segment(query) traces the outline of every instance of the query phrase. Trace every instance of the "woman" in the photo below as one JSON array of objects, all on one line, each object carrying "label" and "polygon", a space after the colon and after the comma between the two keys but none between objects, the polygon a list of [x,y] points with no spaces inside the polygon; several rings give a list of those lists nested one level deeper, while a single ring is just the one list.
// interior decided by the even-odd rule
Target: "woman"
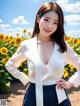
[{"label": "woman", "polygon": [[[27,90],[23,101],[23,106],[71,106],[71,104],[65,89],[68,89],[74,86],[74,87],[78,87],[80,84],[80,71],[76,72],[68,81],[64,81],[62,78],[62,77],[64,73],[64,66],[67,64],[71,64],[75,66],[79,71],[80,67],[80,60],[76,54],[64,40],[64,34],[65,36],[64,29],[64,21],[62,9],[60,7],[57,3],[49,2],[46,3],[42,5],[37,13],[33,32],[32,36],[33,35],[31,39],[26,41],[26,40],[21,43],[21,45],[17,51],[12,57],[6,64],[6,69],[16,78],[18,78],[25,86],[28,82]],[[27,76],[23,73],[18,70],[17,68],[25,60],[29,61],[28,62],[29,76]]]}]

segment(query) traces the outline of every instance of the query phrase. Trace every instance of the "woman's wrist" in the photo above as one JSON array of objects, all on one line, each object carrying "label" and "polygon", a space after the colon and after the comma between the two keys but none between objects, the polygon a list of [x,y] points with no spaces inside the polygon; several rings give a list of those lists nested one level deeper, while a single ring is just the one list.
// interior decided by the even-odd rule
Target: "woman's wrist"
[{"label": "woman's wrist", "polygon": [[68,82],[70,86],[70,88],[72,87],[76,87],[73,85],[75,84],[69,81]]}]

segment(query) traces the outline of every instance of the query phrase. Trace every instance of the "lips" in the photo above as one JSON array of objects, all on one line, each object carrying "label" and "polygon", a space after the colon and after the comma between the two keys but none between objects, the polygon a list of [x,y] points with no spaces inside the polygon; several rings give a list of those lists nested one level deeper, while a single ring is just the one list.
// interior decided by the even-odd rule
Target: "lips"
[{"label": "lips", "polygon": [[45,32],[49,33],[53,32],[52,31],[48,29],[44,29]]}]

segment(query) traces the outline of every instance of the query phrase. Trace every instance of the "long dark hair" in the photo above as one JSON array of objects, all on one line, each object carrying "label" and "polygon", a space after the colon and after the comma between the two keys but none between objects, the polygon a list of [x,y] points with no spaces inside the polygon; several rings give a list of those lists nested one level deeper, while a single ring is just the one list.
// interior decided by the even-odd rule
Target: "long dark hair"
[{"label": "long dark hair", "polygon": [[55,41],[59,46],[59,51],[62,53],[66,51],[67,50],[66,45],[64,38],[65,33],[64,30],[64,19],[63,12],[60,6],[56,3],[50,2],[45,2],[47,3],[43,4],[37,13],[35,23],[34,29],[32,35],[32,37],[37,36],[35,35],[39,34],[39,24],[37,22],[37,18],[38,16],[41,17],[46,13],[50,11],[54,11],[58,14],[59,18],[58,27],[56,31],[52,34],[51,35],[50,37],[52,41]]}]

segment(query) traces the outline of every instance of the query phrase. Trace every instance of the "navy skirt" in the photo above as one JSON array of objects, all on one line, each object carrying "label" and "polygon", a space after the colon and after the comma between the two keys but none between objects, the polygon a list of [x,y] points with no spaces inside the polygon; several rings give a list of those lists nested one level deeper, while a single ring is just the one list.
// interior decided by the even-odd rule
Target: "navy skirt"
[{"label": "navy skirt", "polygon": [[[44,106],[71,106],[71,104],[69,98],[68,98],[62,102],[63,103],[58,104],[58,99],[57,98],[55,86],[57,85],[44,85],[43,88],[43,100],[44,104],[43,102]],[[23,105],[21,106],[36,106],[36,99],[35,88],[35,84],[30,82],[29,83],[27,87],[27,88],[23,101]],[[66,94],[67,96],[67,93]]]}]

